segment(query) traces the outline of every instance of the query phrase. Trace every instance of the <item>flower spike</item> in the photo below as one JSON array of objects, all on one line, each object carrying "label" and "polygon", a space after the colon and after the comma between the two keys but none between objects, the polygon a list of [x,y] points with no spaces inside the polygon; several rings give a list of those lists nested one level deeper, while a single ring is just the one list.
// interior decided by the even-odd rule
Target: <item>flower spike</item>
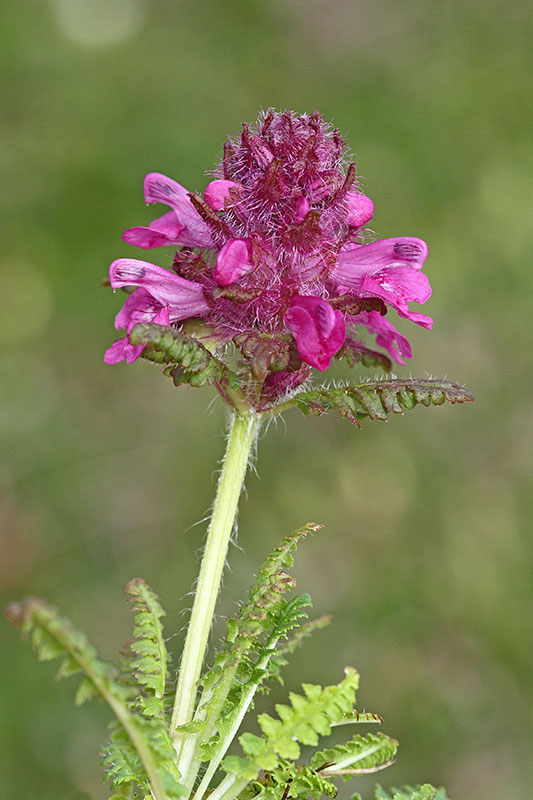
[{"label": "flower spike", "polygon": [[[117,316],[116,325],[129,333],[138,321],[188,327],[191,319],[208,337],[215,356],[224,360],[231,342],[241,376],[248,375],[250,402],[258,410],[275,403],[306,379],[308,367],[323,373],[344,345],[348,328],[376,335],[376,344],[399,363],[412,356],[409,342],[384,315],[389,310],[423,327],[431,328],[432,318],[411,309],[411,303],[426,303],[432,292],[423,268],[428,248],[420,238],[400,237],[365,243],[365,228],[375,212],[372,200],[361,191],[355,163],[346,159],[343,138],[316,111],[309,115],[268,110],[252,125],[244,124],[241,136],[226,143],[223,158],[203,192],[192,193],[172,179],[158,172],[148,173],[143,185],[146,203],[162,203],[171,209],[144,227],[128,228],[122,239],[141,248],[177,247],[172,272],[150,263],[133,259],[119,259],[110,266],[110,281],[113,288],[137,287]],[[141,345],[122,340],[112,345],[105,357],[109,364],[123,359],[130,363],[142,354]],[[389,363],[384,355],[374,363]]]}]

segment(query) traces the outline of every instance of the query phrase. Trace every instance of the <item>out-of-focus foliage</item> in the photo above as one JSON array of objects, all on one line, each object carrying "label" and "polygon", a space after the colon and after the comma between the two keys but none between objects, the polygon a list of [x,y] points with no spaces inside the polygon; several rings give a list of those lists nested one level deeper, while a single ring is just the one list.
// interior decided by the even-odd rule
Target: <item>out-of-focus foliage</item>
[{"label": "out-of-focus foliage", "polygon": [[[412,339],[415,358],[399,375],[435,373],[469,385],[476,404],[417,413],[357,432],[333,415],[313,420],[292,411],[259,442],[259,481],[252,474],[239,519],[241,551],[233,549],[221,613],[234,614],[232,600],[245,595],[254,566],[280,535],[311,517],[325,523],[325,531],[303,550],[294,576],[313,591],[315,612],[334,611],[334,623],[294,656],[283,677],[289,690],[303,682],[332,683],[345,663],[353,663],[363,675],[362,704],[379,709],[402,748],[386,779],[395,786],[423,781],[446,786],[450,798],[530,798],[526,774],[531,678],[527,643],[530,636],[532,411],[530,374],[532,281],[531,20],[529,4],[450,0],[446,5],[386,0],[204,0],[41,0],[4,0],[0,9],[3,104],[0,143],[4,188],[1,205],[0,432],[2,438],[0,576],[6,600],[37,593],[75,617],[107,659],[130,631],[120,587],[138,573],[157,586],[168,614],[166,631],[181,627],[176,597],[190,590],[204,526],[193,527],[212,501],[215,463],[222,453],[223,409],[192,388],[175,389],[151,364],[105,367],[101,356],[115,336],[111,321],[122,300],[98,286],[112,258],[141,254],[118,239],[123,228],[149,222],[154,212],[143,207],[142,178],[151,169],[166,173],[193,190],[202,190],[225,137],[268,105],[331,116],[349,140],[377,211],[372,225],[380,236],[417,235],[430,243],[427,271],[435,292],[426,310],[437,320],[432,333],[399,325]],[[6,625],[1,632],[3,794],[19,798],[105,798],[97,754],[108,717],[104,708],[71,709],[69,687],[49,685],[54,666],[39,668]],[[358,368],[338,365],[336,375],[355,382]],[[154,262],[170,266],[170,251],[152,252]],[[175,636],[168,646],[176,655],[182,639]],[[276,688],[266,702],[286,696]]]}]

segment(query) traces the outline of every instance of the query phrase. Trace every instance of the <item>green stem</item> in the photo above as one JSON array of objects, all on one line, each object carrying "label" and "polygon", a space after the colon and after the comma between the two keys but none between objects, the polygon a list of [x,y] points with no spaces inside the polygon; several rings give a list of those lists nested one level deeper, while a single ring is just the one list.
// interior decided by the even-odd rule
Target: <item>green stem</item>
[{"label": "green stem", "polygon": [[210,800],[234,800],[248,784],[251,780],[242,778],[240,779],[235,775],[227,775],[217,787],[213,791],[210,796]]},{"label": "green stem", "polygon": [[[255,683],[250,686],[242,699],[230,729],[226,735],[221,741],[218,749],[211,759],[202,778],[202,780],[192,800],[201,800],[207,791],[211,780],[236,735],[257,691],[260,683]],[[263,655],[256,664],[256,669],[261,670],[266,669],[272,656],[276,651],[276,646],[279,639],[279,635],[271,636],[265,646],[265,650]],[[196,777],[200,763],[199,761],[194,766],[194,777]],[[213,731],[207,731],[204,735],[205,739],[209,738]]]},{"label": "green stem", "polygon": [[178,729],[192,720],[197,692],[197,684],[200,677],[223,570],[251,449],[259,421],[257,416],[233,412],[223,465],[219,480],[193,605],[180,667],[176,694],[170,728],[170,732],[179,757],[185,745],[185,737]]},{"label": "green stem", "polygon": [[167,796],[163,787],[156,763],[151,750],[144,737],[139,731],[133,719],[125,707],[108,692],[101,688],[100,691],[104,698],[110,706],[126,731],[129,736],[141,759],[145,768],[155,800],[166,800]]}]

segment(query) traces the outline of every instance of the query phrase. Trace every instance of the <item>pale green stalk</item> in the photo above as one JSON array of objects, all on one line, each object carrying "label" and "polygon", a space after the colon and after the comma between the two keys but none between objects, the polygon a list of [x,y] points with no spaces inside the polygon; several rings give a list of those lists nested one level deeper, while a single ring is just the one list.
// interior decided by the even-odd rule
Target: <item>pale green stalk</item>
[{"label": "pale green stalk", "polygon": [[[260,683],[254,683],[248,690],[242,699],[237,713],[230,730],[221,742],[215,754],[210,761],[194,796],[192,800],[201,800],[207,791],[212,778],[219,766],[229,747],[234,739],[258,689]],[[275,636],[270,638],[266,645],[266,652],[256,665],[256,670],[262,670],[266,668],[272,656],[276,652],[276,647],[279,637]],[[193,774],[196,778],[200,762],[196,761],[193,766]]]},{"label": "pale green stalk", "polygon": [[197,693],[197,685],[200,677],[230,538],[232,533],[249,457],[259,422],[258,417],[249,413],[243,415],[233,411],[222,470],[219,480],[211,518],[184,649],[181,661],[176,694],[170,728],[170,732],[178,754],[178,769],[182,758],[188,763],[190,756],[186,750],[195,748],[196,736],[179,733],[179,727],[192,721]]},{"label": "pale green stalk", "polygon": [[249,779],[241,778],[240,779],[235,775],[228,775],[223,780],[213,791],[209,796],[210,800],[221,800],[222,797],[225,800],[234,800],[247,785],[250,781]]}]

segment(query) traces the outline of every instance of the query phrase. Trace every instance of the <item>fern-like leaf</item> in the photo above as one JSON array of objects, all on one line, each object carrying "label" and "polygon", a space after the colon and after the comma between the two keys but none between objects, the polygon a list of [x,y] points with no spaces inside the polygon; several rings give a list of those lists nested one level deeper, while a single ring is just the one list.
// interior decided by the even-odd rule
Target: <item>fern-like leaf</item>
[{"label": "fern-like leaf", "polygon": [[109,704],[118,721],[114,726],[111,743],[107,749],[105,760],[113,790],[120,793],[124,787],[136,784],[147,789],[156,800],[168,800],[180,797],[184,793],[174,762],[174,752],[165,721],[159,718],[147,719],[132,713],[129,707],[131,689],[117,682],[118,669],[100,659],[94,646],[90,644],[84,634],[74,629],[69,621],[59,616],[56,610],[36,598],[28,598],[21,603],[14,603],[8,606],[5,613],[9,621],[21,627],[24,635],[29,636],[37,657],[41,660],[62,659],[58,675],[62,677],[81,673],[85,676],[79,686],[75,701],[82,702],[98,695]]},{"label": "fern-like leaf", "polygon": [[449,800],[443,787],[437,789],[429,784],[425,784],[414,787],[408,786],[398,789],[392,788],[388,794],[381,786],[376,785],[375,800]]},{"label": "fern-like leaf", "polygon": [[76,696],[76,703],[80,704],[98,695],[107,701],[110,695],[119,702],[124,702],[126,692],[117,682],[118,671],[115,666],[100,659],[95,648],[83,633],[74,629],[68,620],[59,616],[56,610],[37,598],[30,597],[19,603],[11,603],[5,610],[5,615],[11,623],[20,627],[24,636],[29,636],[37,658],[42,661],[62,659],[57,675],[61,678],[82,673],[84,677],[79,685]]},{"label": "fern-like leaf", "polygon": [[252,781],[241,797],[247,796],[259,800],[285,800],[289,798],[297,798],[297,800],[306,800],[310,798],[318,800],[323,797],[335,798],[337,794],[337,788],[333,781],[304,765],[296,765],[292,762],[281,759],[275,771],[267,773],[262,780]]},{"label": "fern-like leaf", "polygon": [[320,617],[303,623],[288,637],[286,642],[276,649],[270,660],[268,667],[268,678],[274,678],[283,685],[283,680],[281,676],[281,669],[288,664],[287,656],[296,651],[304,642],[308,638],[316,631],[325,627],[331,623],[332,615],[324,615]]},{"label": "fern-like leaf", "polygon": [[144,358],[167,366],[166,373],[173,378],[175,385],[186,383],[196,386],[220,384],[231,389],[238,389],[240,382],[236,374],[232,372],[203,345],[199,340],[178,331],[171,327],[148,323],[139,323],[129,333],[130,344],[146,346],[142,354]]},{"label": "fern-like leaf", "polygon": [[[150,796],[150,784],[146,770],[135,748],[122,727],[114,723],[110,726],[111,730],[110,740],[103,752],[102,764],[106,772],[106,777],[115,792],[127,787],[130,791],[137,786],[144,795]],[[180,782],[180,776],[175,763],[175,752],[166,722],[156,717],[148,719],[136,716],[134,721],[148,743],[157,763],[159,777],[167,798],[174,800],[188,793]]]},{"label": "fern-like leaf", "polygon": [[343,345],[335,357],[337,360],[344,359],[351,368],[358,364],[366,367],[375,368],[380,368],[389,373],[392,371],[392,362],[387,356],[380,352],[369,348],[361,342],[353,337],[347,336]]},{"label": "fern-like leaf", "polygon": [[248,782],[257,778],[261,770],[271,772],[277,768],[281,759],[296,760],[300,755],[300,744],[309,745],[316,745],[320,736],[328,736],[331,732],[331,725],[348,715],[352,711],[355,700],[355,694],[359,681],[358,673],[352,668],[346,668],[345,677],[339,684],[323,688],[317,685],[303,684],[304,695],[289,694],[290,705],[276,704],[277,719],[263,713],[257,718],[263,734],[262,738],[247,732],[238,737],[246,757],[228,756],[222,763],[222,769],[236,776],[238,780]]},{"label": "fern-like leaf", "polygon": [[[208,715],[214,723],[214,708],[221,710],[231,689],[234,679],[238,677],[239,689],[250,679],[258,661],[264,656],[265,645],[269,638],[277,640],[286,636],[305,614],[303,609],[311,603],[308,595],[299,595],[288,603],[283,599],[283,595],[294,586],[294,580],[284,571],[293,565],[292,553],[301,538],[320,529],[319,525],[309,523],[286,537],[263,562],[249,591],[248,601],[242,606],[237,617],[228,619],[226,641],[216,655],[213,668],[204,675],[202,682],[206,690],[203,700],[209,699]],[[274,656],[276,650],[270,646],[270,657]],[[214,702],[212,696],[216,691],[219,695]]]},{"label": "fern-like leaf", "polygon": [[354,776],[381,769],[391,764],[396,754],[399,742],[381,733],[376,734],[356,735],[349,741],[314,753],[309,763],[310,767],[328,777],[336,775],[342,776],[343,780],[348,780]]},{"label": "fern-like leaf", "polygon": [[134,629],[133,638],[123,653],[122,668],[123,676],[126,682],[133,678],[138,687],[137,700],[145,716],[164,716],[163,700],[166,687],[168,654],[166,648],[161,620],[165,615],[157,596],[142,578],[136,578],[127,583],[124,590],[134,616]]},{"label": "fern-like leaf", "polygon": [[312,603],[308,594],[297,595],[288,602],[282,596],[294,586],[294,580],[284,571],[293,565],[292,553],[301,538],[320,529],[319,525],[309,523],[286,537],[262,564],[250,589],[248,600],[241,608],[238,617],[227,619],[227,638],[221,650],[216,654],[214,667],[203,677],[204,690],[191,732],[199,734],[199,759],[211,761],[203,777],[202,788],[206,787],[237,731],[244,715],[251,705],[256,691],[268,678],[277,676],[283,662],[270,664],[276,658],[278,642],[288,636],[307,614],[305,610]]},{"label": "fern-like leaf", "polygon": [[390,413],[402,414],[418,405],[424,406],[471,402],[474,398],[466,388],[448,381],[439,379],[405,379],[393,379],[369,381],[361,384],[319,389],[300,392],[289,402],[292,406],[296,403],[301,411],[306,414],[320,415],[329,411],[335,411],[356,425],[360,419],[368,418],[372,420],[386,421]]}]

